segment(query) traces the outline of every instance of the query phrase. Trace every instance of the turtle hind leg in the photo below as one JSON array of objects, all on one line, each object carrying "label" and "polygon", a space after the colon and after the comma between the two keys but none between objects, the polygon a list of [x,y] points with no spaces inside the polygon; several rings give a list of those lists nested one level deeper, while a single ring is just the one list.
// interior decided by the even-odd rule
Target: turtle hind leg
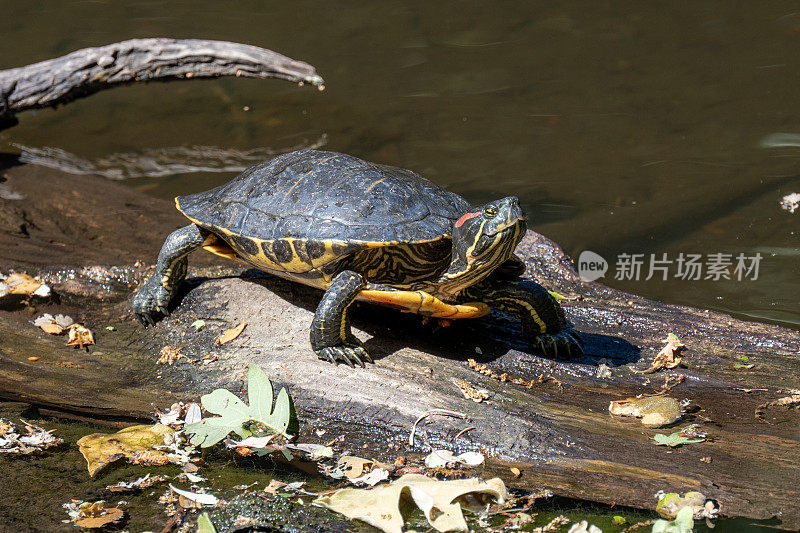
[{"label": "turtle hind leg", "polygon": [[310,339],[312,347],[318,358],[337,364],[340,360],[352,367],[357,364],[364,368],[364,361],[373,362],[363,345],[351,332],[348,311],[349,306],[360,292],[365,284],[363,277],[359,274],[349,270],[345,270],[336,275],[332,280],[317,309],[311,326]]},{"label": "turtle hind leg", "polygon": [[196,225],[192,224],[175,231],[168,236],[158,256],[154,272],[135,295],[132,302],[132,308],[139,321],[145,326],[154,324],[156,315],[160,314],[165,316],[169,315],[168,307],[175,291],[186,275],[188,261],[187,257],[190,252],[201,246],[206,237]]},{"label": "turtle hind leg", "polygon": [[577,334],[569,329],[563,310],[553,296],[542,286],[528,279],[518,278],[514,280],[496,279],[485,281],[464,291],[464,297],[482,300],[491,307],[520,318],[523,335],[536,351],[546,356],[569,359],[583,355],[582,341]]}]

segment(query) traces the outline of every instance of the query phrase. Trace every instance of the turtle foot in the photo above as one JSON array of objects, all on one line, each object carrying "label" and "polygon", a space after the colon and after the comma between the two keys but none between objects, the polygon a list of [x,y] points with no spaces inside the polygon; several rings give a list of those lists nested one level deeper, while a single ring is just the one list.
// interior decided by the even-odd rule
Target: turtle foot
[{"label": "turtle foot", "polygon": [[348,344],[339,345],[327,347],[314,351],[319,359],[338,365],[340,361],[346,363],[353,369],[356,364],[364,368],[364,360],[373,364],[373,361],[364,347],[359,344]]},{"label": "turtle foot", "polygon": [[558,358],[573,359],[583,355],[583,341],[576,331],[569,330],[564,330],[554,334],[542,334],[535,337],[532,341],[533,347],[542,355],[549,357]]},{"label": "turtle foot", "polygon": [[132,302],[132,309],[136,317],[143,326],[154,325],[157,320],[160,316],[169,316],[168,306],[171,299],[171,293],[160,284],[158,280],[154,281],[155,276],[150,278],[134,296]]}]

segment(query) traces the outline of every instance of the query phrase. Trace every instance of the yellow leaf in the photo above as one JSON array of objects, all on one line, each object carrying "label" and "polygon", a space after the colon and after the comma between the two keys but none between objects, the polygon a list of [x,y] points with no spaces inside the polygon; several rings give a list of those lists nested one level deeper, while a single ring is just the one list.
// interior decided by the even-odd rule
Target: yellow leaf
[{"label": "yellow leaf", "polygon": [[96,473],[109,464],[124,457],[131,458],[140,453],[151,450],[154,445],[163,444],[165,435],[173,434],[173,430],[163,424],[156,424],[152,426],[138,425],[125,428],[114,434],[95,433],[83,437],[77,441],[80,450],[87,462],[87,466],[90,476],[94,477]]},{"label": "yellow leaf", "polygon": [[226,330],[216,339],[216,344],[221,345],[229,342],[237,338],[242,332],[246,326],[246,322],[242,322],[234,328]]}]

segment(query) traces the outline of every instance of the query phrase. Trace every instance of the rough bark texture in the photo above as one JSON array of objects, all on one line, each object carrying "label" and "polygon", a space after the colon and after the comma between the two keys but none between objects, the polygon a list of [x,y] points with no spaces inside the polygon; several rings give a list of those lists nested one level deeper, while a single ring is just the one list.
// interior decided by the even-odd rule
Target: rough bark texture
[{"label": "rough bark texture", "polygon": [[161,81],[228,76],[259,78],[275,78],[321,86],[323,81],[311,65],[259,47],[223,41],[154,38],[129,40],[100,47],[81,49],[61,57],[22,67],[0,71],[0,130],[17,124],[13,115],[21,111],[54,106],[110,88],[135,82]]},{"label": "rough bark texture", "polygon": [[[62,301],[40,305],[35,312],[68,313],[94,330],[98,344],[87,351],[66,349],[63,338],[47,335],[30,323],[32,314],[20,307],[0,308],[0,397],[28,402],[75,414],[122,419],[147,419],[155,407],[166,407],[177,398],[193,398],[220,385],[241,392],[247,365],[257,362],[280,386],[288,386],[298,408],[304,441],[328,440],[341,433],[349,449],[380,459],[425,452],[431,448],[483,449],[493,458],[483,475],[500,475],[510,486],[545,487],[566,496],[652,509],[654,492],[699,490],[720,501],[724,514],[756,518],[779,517],[781,528],[800,527],[800,466],[797,412],[778,407],[765,411],[768,424],[755,420],[756,406],[784,395],[781,389],[800,388],[800,334],[775,326],[736,320],[724,314],[655,302],[578,279],[570,261],[552,241],[530,231],[517,250],[529,266],[529,275],[561,293],[583,295],[583,301],[565,303],[567,315],[586,340],[586,356],[574,362],[554,361],[534,355],[521,339],[518,327],[498,317],[458,322],[447,329],[421,323],[420,318],[357,303],[352,318],[355,334],[365,341],[377,363],[361,370],[319,362],[308,347],[308,327],[320,297],[319,292],[250,271],[231,277],[206,266],[196,267],[171,317],[145,331],[128,314],[130,288],[147,270],[129,265],[135,257],[151,264],[166,234],[183,223],[169,203],[151,199],[123,186],[82,175],[79,202],[59,201],[59,194],[69,199],[76,178],[26,165],[7,169],[9,189],[29,196],[24,200],[0,200],[0,241],[4,265],[25,266],[30,273],[40,272],[59,293]],[[673,427],[656,430],[608,415],[609,401],[659,390],[665,375],[637,373],[648,366],[668,332],[676,333],[689,347],[680,371],[687,379],[668,393],[676,399],[688,398],[697,409]],[[655,432],[667,433],[694,422],[713,437],[710,442],[669,449],[652,444]],[[553,380],[527,387],[477,374],[465,363],[473,357],[497,373],[531,381],[545,374],[564,382],[563,392]],[[181,362],[165,367],[155,362],[164,345],[181,346],[190,360],[212,353],[219,359],[209,364]],[[469,421],[431,416],[420,425],[413,449],[407,442],[415,418],[434,407],[467,413]],[[454,382],[465,381],[492,394],[488,402],[476,403],[464,398]],[[220,348],[213,343],[220,331],[246,320],[244,334]],[[613,377],[604,380],[595,376],[599,359],[609,360]],[[47,258],[40,263],[67,263],[74,267],[35,269],[36,256]],[[89,228],[94,240],[87,244],[71,225]],[[743,355],[756,365],[749,370],[734,367]],[[46,182],[53,191],[36,196],[36,184]],[[56,261],[53,242],[62,243],[63,261]],[[190,324],[205,319],[206,327],[198,333]],[[510,464],[523,470],[520,479],[510,474]],[[324,437],[316,437],[312,427],[327,429]],[[90,267],[86,264],[117,264],[116,268]],[[200,251],[192,264],[209,261]],[[19,224],[28,224],[27,236],[19,232]],[[468,426],[476,427],[455,439],[455,435]]]}]

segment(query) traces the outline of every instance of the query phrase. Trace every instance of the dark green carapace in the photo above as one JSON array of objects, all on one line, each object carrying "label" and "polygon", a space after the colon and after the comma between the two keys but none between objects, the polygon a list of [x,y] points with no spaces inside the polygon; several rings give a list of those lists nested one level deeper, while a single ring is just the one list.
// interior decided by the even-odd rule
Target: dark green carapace
[{"label": "dark green carapace", "polygon": [[340,153],[306,150],[289,153],[250,168],[225,185],[204,192],[177,198],[176,207],[193,223],[170,234],[157,259],[156,270],[133,299],[133,310],[144,325],[152,324],[159,315],[165,315],[176,288],[186,274],[187,254],[199,247],[229,258],[237,258],[272,274],[325,290],[311,325],[311,346],[320,359],[362,365],[371,358],[350,330],[347,307],[357,299],[437,318],[456,319],[484,316],[492,307],[520,318],[525,337],[544,354],[571,356],[582,353],[579,338],[569,330],[560,304],[540,285],[521,277],[525,264],[512,253],[526,231],[525,217],[516,197],[507,197],[478,208],[411,171],[371,163]]}]

